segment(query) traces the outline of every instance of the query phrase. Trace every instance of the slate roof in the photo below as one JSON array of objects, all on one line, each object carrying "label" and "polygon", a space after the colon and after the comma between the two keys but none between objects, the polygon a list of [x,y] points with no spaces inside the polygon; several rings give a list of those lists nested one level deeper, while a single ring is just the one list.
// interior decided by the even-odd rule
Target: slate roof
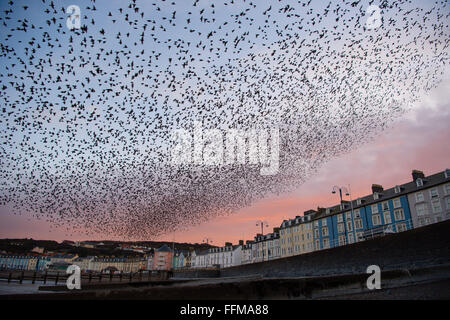
[{"label": "slate roof", "polygon": [[[378,199],[374,199],[374,195],[372,194],[349,201],[343,201],[344,206],[341,210],[341,204],[326,208],[318,208],[317,212],[312,214],[312,210],[305,211],[305,214],[309,214],[311,217],[311,221],[317,220],[351,210],[351,202],[354,210],[373,204],[382,202],[405,195],[445,183],[450,181],[450,169],[445,170],[432,175],[426,176],[423,179],[423,186],[417,188],[416,182],[412,181],[386,189],[378,193],[379,197]],[[292,223],[286,227],[296,226],[302,224],[301,217],[297,216],[296,218],[282,221]],[[400,187],[400,192],[396,193],[395,191],[397,187]],[[358,200],[361,200],[361,204],[358,204]],[[445,174],[447,171],[447,179]]]}]

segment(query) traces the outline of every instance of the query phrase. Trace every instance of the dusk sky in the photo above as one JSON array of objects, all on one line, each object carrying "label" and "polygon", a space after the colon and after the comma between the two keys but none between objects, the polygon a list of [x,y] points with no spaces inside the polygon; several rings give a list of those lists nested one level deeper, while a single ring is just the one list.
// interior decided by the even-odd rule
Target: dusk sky
[{"label": "dusk sky", "polygon": [[[388,188],[411,181],[411,171],[415,169],[422,170],[427,175],[450,168],[450,125],[450,105],[447,98],[450,87],[450,81],[447,80],[419,103],[408,113],[374,140],[347,154],[326,163],[316,174],[293,193],[261,201],[230,216],[218,218],[187,230],[162,236],[158,240],[182,242],[201,243],[204,238],[212,239],[212,245],[221,245],[225,242],[236,242],[241,239],[250,240],[261,230],[256,225],[256,220],[266,220],[269,224],[268,232],[274,227],[279,227],[282,221],[302,214],[306,210],[335,205],[339,202],[338,195],[330,193],[334,185],[350,187],[353,199],[370,194],[373,182]],[[60,241],[67,239],[66,233],[58,230],[49,233],[50,225],[21,216],[10,215],[3,207],[1,213],[0,237],[16,238],[54,239]],[[98,236],[97,240],[109,239],[108,236]],[[71,240],[87,240],[83,236]]]},{"label": "dusk sky", "polygon": [[[353,199],[369,194],[373,182],[388,188],[411,181],[411,170],[418,169],[429,175],[450,167],[450,120],[448,50],[448,11],[446,2],[402,1],[391,4],[381,3],[377,12],[384,22],[375,28],[369,23],[373,17],[367,10],[374,1],[364,0],[353,3],[279,1],[268,4],[241,0],[216,2],[204,1],[152,2],[92,1],[29,2],[1,2],[0,102],[2,115],[0,122],[0,238],[25,238],[65,240],[159,240],[200,243],[207,237],[214,245],[251,239],[261,230],[255,224],[260,219],[268,222],[265,233],[307,210],[336,205],[339,199],[331,191],[334,185],[350,187]],[[170,157],[174,142],[170,139],[176,129],[191,128],[194,122],[220,133],[205,145],[216,155],[221,153],[215,142],[223,143],[222,132],[234,130],[257,132],[259,158],[257,162],[217,164],[188,162],[175,166]],[[271,159],[281,170],[275,174],[261,174],[257,166],[266,164],[269,141],[275,141],[272,132],[279,132],[281,143],[270,145]],[[86,28],[70,30],[66,8],[75,3],[80,6],[82,23]]]}]

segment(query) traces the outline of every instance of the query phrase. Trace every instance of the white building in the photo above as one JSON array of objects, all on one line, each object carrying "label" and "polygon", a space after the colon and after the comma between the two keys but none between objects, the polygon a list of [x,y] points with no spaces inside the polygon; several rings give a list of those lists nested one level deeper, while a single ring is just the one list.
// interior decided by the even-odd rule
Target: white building
[{"label": "white building", "polygon": [[92,256],[88,257],[80,257],[73,260],[72,264],[77,266],[80,267],[81,271],[92,270],[93,270],[93,268],[92,261],[96,258]]},{"label": "white building", "polygon": [[253,241],[247,241],[245,245],[242,246],[241,253],[241,264],[247,264],[252,263],[254,262],[253,255],[252,247],[253,245]]},{"label": "white building", "polygon": [[192,261],[193,265],[190,267],[195,268],[205,268],[210,266],[209,261],[208,250],[204,250],[202,251],[195,251],[192,257]]}]

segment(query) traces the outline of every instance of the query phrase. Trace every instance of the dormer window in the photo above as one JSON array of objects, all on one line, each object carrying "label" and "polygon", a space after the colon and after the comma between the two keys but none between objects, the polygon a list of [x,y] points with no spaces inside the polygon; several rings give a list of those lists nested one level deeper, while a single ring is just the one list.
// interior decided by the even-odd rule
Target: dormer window
[{"label": "dormer window", "polygon": [[378,192],[374,192],[373,195],[374,200],[378,200],[379,198],[379,193]]},{"label": "dormer window", "polygon": [[423,185],[423,180],[420,178],[419,177],[416,181],[417,188],[418,187],[422,187]]},{"label": "dormer window", "polygon": [[361,205],[362,203],[361,199],[357,199],[356,202],[357,205]]},{"label": "dormer window", "polygon": [[396,186],[394,190],[396,194],[401,192],[401,187],[400,186]]},{"label": "dormer window", "polygon": [[450,178],[450,169],[446,169],[445,172],[445,177],[446,179]]}]

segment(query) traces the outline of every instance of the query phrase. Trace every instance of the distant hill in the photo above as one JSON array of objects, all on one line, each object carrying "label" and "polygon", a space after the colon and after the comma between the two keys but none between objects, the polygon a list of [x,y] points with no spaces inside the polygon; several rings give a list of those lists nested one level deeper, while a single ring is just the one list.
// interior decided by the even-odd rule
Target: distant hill
[{"label": "distant hill", "polygon": [[30,253],[36,247],[44,248],[46,252],[51,251],[53,252],[77,254],[82,257],[85,256],[141,256],[142,254],[134,251],[118,249],[119,245],[140,246],[157,249],[165,244],[171,248],[173,247],[178,250],[187,250],[191,249],[198,250],[202,250],[214,247],[208,244],[175,243],[164,241],[136,241],[138,242],[126,241],[128,242],[107,240],[99,241],[83,241],[96,245],[95,248],[76,247],[71,245],[66,241],[59,243],[57,241],[49,240],[26,239],[0,239],[0,251],[10,254],[24,255]]}]

